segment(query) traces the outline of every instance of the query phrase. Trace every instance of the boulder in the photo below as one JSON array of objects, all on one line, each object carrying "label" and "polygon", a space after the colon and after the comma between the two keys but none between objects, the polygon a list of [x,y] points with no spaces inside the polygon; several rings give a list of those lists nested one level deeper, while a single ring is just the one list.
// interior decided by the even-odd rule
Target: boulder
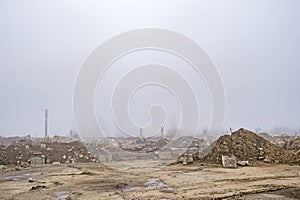
[{"label": "boulder", "polygon": [[236,158],[234,155],[228,156],[223,156],[222,154],[222,164],[224,168],[235,168],[237,167]]},{"label": "boulder", "polygon": [[249,161],[239,161],[238,160],[237,165],[242,166],[249,166]]}]

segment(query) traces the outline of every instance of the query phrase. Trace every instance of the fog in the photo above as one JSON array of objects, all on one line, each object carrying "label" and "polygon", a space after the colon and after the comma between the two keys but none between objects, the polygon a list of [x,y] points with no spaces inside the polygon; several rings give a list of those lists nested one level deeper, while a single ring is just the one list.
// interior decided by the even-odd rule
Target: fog
[{"label": "fog", "polygon": [[[187,36],[201,45],[217,67],[223,80],[226,94],[226,115],[223,132],[241,127],[254,130],[259,126],[263,131],[278,130],[300,130],[300,58],[299,54],[300,50],[300,2],[295,0],[281,1],[264,0],[226,1],[178,1],[174,0],[128,1],[21,1],[5,0],[0,2],[0,136],[25,135],[42,136],[44,132],[44,109],[49,109],[49,134],[67,135],[70,129],[77,130],[73,118],[72,101],[73,87],[80,68],[91,52],[102,43],[115,35],[128,31],[143,28],[158,28],[172,30]],[[168,65],[181,72],[191,84],[199,101],[200,118],[199,131],[208,126],[211,113],[210,97],[203,79],[194,75],[190,67],[175,57],[166,53],[150,51],[142,51],[124,57],[113,64],[111,69],[99,84],[95,96],[96,115],[103,128],[112,135],[117,135],[118,131],[108,106],[110,94],[118,77],[133,67],[145,63],[154,62]],[[180,111],[178,103],[169,92],[160,87],[150,86],[137,92],[129,103],[129,110],[134,121],[141,126],[149,124],[149,118],[146,112],[151,104],[160,103],[165,105],[167,116],[166,129],[176,128],[180,120]]]}]

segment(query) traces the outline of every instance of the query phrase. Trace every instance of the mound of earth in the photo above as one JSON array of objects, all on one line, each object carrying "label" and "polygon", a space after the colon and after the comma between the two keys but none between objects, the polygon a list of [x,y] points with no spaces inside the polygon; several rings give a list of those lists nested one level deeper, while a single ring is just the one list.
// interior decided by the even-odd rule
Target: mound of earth
[{"label": "mound of earth", "polygon": [[237,161],[249,161],[253,163],[265,162],[268,163],[277,163],[296,164],[300,164],[300,155],[291,151],[280,148],[268,141],[254,133],[250,131],[244,129],[240,129],[229,135],[224,135],[219,138],[214,144],[211,150],[206,156],[201,159],[202,162],[217,164],[222,164],[222,155],[234,155],[237,159]]},{"label": "mound of earth", "polygon": [[62,163],[79,162],[95,162],[97,161],[90,153],[84,145],[80,141],[76,141],[68,143],[52,142],[45,142],[38,145],[33,144],[33,143],[30,139],[21,140],[17,141],[5,148],[5,146],[1,146],[0,157],[0,164],[13,164],[26,163],[30,163],[33,157],[40,157],[45,158],[45,162],[48,163],[58,162]]}]

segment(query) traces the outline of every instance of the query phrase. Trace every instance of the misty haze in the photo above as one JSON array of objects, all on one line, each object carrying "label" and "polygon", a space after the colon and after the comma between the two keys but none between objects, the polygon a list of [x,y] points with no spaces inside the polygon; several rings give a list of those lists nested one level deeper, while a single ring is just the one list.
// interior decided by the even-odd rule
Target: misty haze
[{"label": "misty haze", "polygon": [[2,0],[0,4],[0,141],[0,199],[252,199],[300,199],[300,55],[300,2],[295,0],[277,1],[197,0],[185,1],[175,0],[157,1],[119,0],[105,1],[67,1],[29,1]]}]

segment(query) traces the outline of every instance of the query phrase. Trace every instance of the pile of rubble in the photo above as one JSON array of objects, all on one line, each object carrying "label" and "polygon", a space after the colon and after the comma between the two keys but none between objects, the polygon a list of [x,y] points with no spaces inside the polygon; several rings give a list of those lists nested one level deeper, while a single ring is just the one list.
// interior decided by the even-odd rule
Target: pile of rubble
[{"label": "pile of rubble", "polygon": [[202,138],[189,136],[187,137],[181,137],[176,140],[173,144],[175,146],[180,148],[180,147],[185,149],[184,153],[179,154],[178,157],[177,161],[172,164],[178,163],[187,164],[191,164],[195,162],[195,161],[199,161],[199,159],[207,154],[210,150],[213,143],[213,138]]},{"label": "pile of rubble", "polygon": [[145,153],[151,152],[158,151],[169,143],[169,140],[166,138],[154,137],[151,137],[147,138],[136,138],[132,141],[123,142],[127,140],[119,141],[118,144],[119,148],[120,148],[126,151],[139,152],[147,152]]},{"label": "pile of rubble", "polygon": [[270,142],[254,133],[250,131],[243,129],[239,129],[238,131],[234,132],[230,135],[223,135],[214,143],[212,148],[208,154],[201,159],[202,163],[203,162],[218,164],[222,164],[222,156],[235,156],[238,161],[248,161],[251,163],[258,163],[262,162],[269,163],[281,163],[296,164],[300,164],[300,154],[276,146]]},{"label": "pile of rubble", "polygon": [[284,149],[294,151],[292,152],[299,153],[300,151],[300,138],[299,136],[285,135],[287,134],[277,135],[274,136],[267,133],[261,133],[259,135],[272,143],[277,146]]},{"label": "pile of rubble", "polygon": [[29,163],[34,164],[57,163],[67,163],[90,162],[97,162],[97,159],[94,158],[83,144],[79,141],[75,141],[67,143],[45,141],[37,145],[30,139],[24,139],[15,142],[7,147],[1,145],[0,152],[0,163],[5,165],[10,164],[16,164]]},{"label": "pile of rubble", "polygon": [[0,136],[0,145],[3,146],[7,147],[8,146],[13,143],[17,141],[27,139],[31,137],[28,135],[24,137],[20,136],[6,137],[4,137]]},{"label": "pile of rubble", "polygon": [[297,154],[300,154],[300,137],[296,137],[292,140],[290,140],[286,143],[285,144],[283,148],[290,150]]}]

